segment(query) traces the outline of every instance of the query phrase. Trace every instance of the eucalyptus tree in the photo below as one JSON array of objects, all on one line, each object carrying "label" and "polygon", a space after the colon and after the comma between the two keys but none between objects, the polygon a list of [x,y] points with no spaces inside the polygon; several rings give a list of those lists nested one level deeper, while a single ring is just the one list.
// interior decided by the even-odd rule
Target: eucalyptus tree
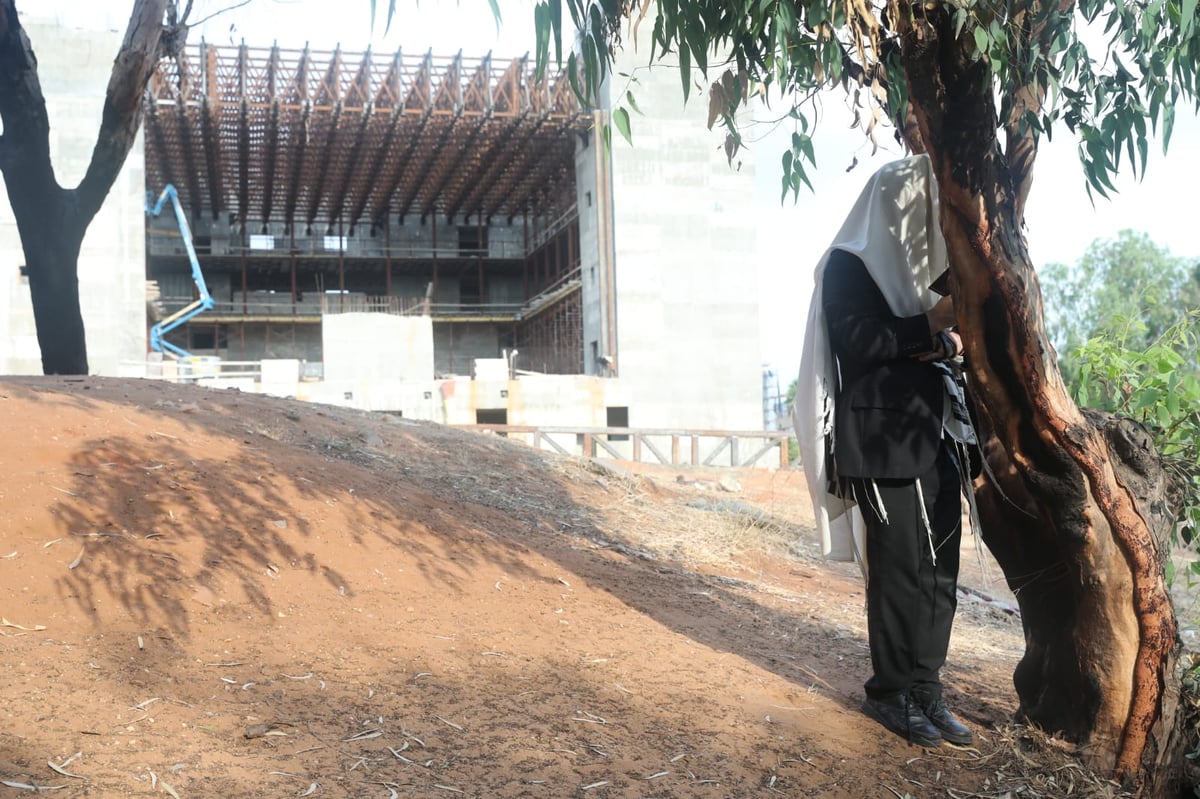
[{"label": "eucalyptus tree", "polygon": [[1050,262],[1039,269],[1046,306],[1046,321],[1049,335],[1059,354],[1063,374],[1072,390],[1078,370],[1071,353],[1092,336],[1103,334],[1120,340],[1125,348],[1145,350],[1170,327],[1200,308],[1200,273],[1189,259],[1174,255],[1151,240],[1147,234],[1123,229],[1113,237],[1096,239],[1074,265]]},{"label": "eucalyptus tree", "polygon": [[[785,191],[799,192],[816,160],[812,140],[817,95],[838,87],[852,93],[866,135],[883,136],[888,122],[911,151],[929,153],[941,187],[941,221],[952,263],[950,280],[991,475],[980,488],[986,539],[1020,601],[1027,648],[1013,676],[1023,717],[1080,742],[1092,766],[1151,796],[1169,792],[1179,779],[1181,762],[1177,667],[1179,639],[1164,572],[1173,486],[1142,427],[1078,408],[1065,387],[1044,323],[1040,286],[1022,230],[1040,140],[1063,123],[1077,140],[1088,191],[1107,196],[1123,161],[1139,175],[1146,169],[1152,138],[1169,143],[1177,105],[1197,103],[1197,0],[733,0],[541,0],[536,7],[539,65],[563,58],[563,31],[577,31],[564,59],[579,93],[599,106],[616,50],[643,25],[651,34],[647,63],[678,68],[682,95],[688,97],[697,72],[706,77],[710,123],[722,122],[730,151],[741,145],[738,110],[753,98],[788,97],[795,130],[783,159]],[[620,97],[610,119],[627,136],[632,100]]]},{"label": "eucalyptus tree", "polygon": [[44,374],[88,374],[86,340],[79,298],[78,259],[84,235],[112,187],[134,143],[142,120],[144,91],[160,56],[182,45],[190,2],[181,18],[174,0],[133,0],[129,22],[121,45],[116,54],[103,103],[101,122],[90,162],[81,182],[72,189],[58,184],[50,152],[50,125],[33,43],[20,23],[16,0],[0,0],[0,120],[4,124],[0,142],[0,168],[26,259],[37,336]]}]

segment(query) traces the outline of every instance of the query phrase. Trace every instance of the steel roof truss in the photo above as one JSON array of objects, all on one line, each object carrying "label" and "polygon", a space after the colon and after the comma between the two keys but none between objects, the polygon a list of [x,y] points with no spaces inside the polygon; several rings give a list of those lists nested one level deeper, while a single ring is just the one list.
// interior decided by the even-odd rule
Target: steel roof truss
[{"label": "steel roof truss", "polygon": [[147,89],[147,181],[174,179],[185,192],[190,213],[236,211],[246,221],[281,219],[288,223],[353,225],[367,218],[375,226],[391,211],[406,214],[515,214],[574,199],[548,183],[556,174],[572,170],[575,134],[591,128],[590,116],[577,107],[568,82],[560,75],[536,83],[525,58],[497,62],[491,58],[435,57],[431,51],[407,60],[399,49],[391,58],[378,60],[369,51],[354,59],[338,50],[315,58],[310,49],[222,48],[201,43],[160,64]]},{"label": "steel roof truss", "polygon": [[301,182],[300,178],[309,141],[308,128],[308,122],[311,115],[311,105],[305,102],[301,108],[298,115],[294,115],[296,123],[292,127],[292,140],[288,147],[291,156],[290,172],[285,210],[285,219],[289,230],[294,224]]},{"label": "steel roof truss", "polygon": [[[394,105],[380,144],[375,150],[370,167],[363,180],[359,181],[358,198],[353,204],[349,218],[352,233],[354,224],[363,217],[367,206],[372,197],[375,181],[382,175],[404,116],[402,106]],[[380,213],[373,213],[373,217],[382,217]]]},{"label": "steel roof truss", "polygon": [[[346,202],[347,195],[351,187],[351,180],[358,171],[355,166],[360,162],[365,143],[371,128],[372,112],[370,105],[366,105],[361,113],[355,139],[347,159],[342,165],[339,185],[333,200],[329,215],[331,221],[340,219]],[[348,220],[353,224],[357,217]]]},{"label": "steel roof truss", "polygon": [[339,102],[333,107],[326,139],[315,154],[318,159],[316,182],[310,187],[309,206],[306,218],[306,223],[310,228],[316,219],[319,208],[324,197],[326,184],[330,169],[330,162],[337,152],[336,145],[342,127],[343,105]]}]

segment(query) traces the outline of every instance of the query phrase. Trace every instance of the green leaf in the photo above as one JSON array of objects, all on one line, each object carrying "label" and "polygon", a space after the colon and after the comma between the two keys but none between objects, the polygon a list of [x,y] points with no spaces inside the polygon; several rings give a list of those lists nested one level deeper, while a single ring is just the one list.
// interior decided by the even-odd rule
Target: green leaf
[{"label": "green leaf", "polygon": [[588,33],[583,35],[580,46],[583,57],[584,79],[583,83],[586,91],[586,99],[589,103],[596,97],[598,86],[598,71],[597,56],[598,48],[596,40]]},{"label": "green leaf", "polygon": [[[549,17],[551,32],[555,47],[556,64],[562,65],[562,15],[561,0],[548,0],[549,4]],[[499,0],[488,0],[494,4]],[[498,11],[497,13],[497,20],[499,20]]]},{"label": "green leaf", "polygon": [[569,82],[576,97],[581,104],[586,104],[588,100],[578,79],[578,72],[579,72],[576,54],[573,52],[568,55],[567,67],[566,70]]},{"label": "green leaf", "polygon": [[[396,7],[396,0],[389,0],[388,9],[384,31],[385,35],[390,29],[390,26],[394,18]],[[370,26],[373,31],[376,21],[376,9],[377,7],[376,0],[370,0]],[[497,21],[499,20],[497,11]]]},{"label": "green leaf", "polygon": [[782,158],[782,185],[781,204],[786,198],[788,193],[791,189],[791,178],[793,158],[793,154],[791,150],[784,150]]},{"label": "green leaf", "polygon": [[[794,165],[794,174],[800,178],[812,193],[815,190],[807,174],[802,165],[798,161]],[[798,183],[796,183],[797,191],[798,193]]]},{"label": "green leaf", "polygon": [[816,164],[815,159],[815,154],[811,138],[806,135],[798,133],[793,133],[793,149],[803,154],[804,158],[814,165]]},{"label": "green leaf", "polygon": [[983,27],[976,27],[974,30],[974,37],[977,51],[980,57],[987,55],[989,49],[989,40],[987,32]]},{"label": "green leaf", "polygon": [[703,76],[707,76],[707,53],[708,47],[705,28],[698,16],[692,16],[687,22],[683,30],[685,34],[686,44],[690,50],[694,61]]},{"label": "green leaf", "polygon": [[961,7],[956,10],[954,16],[955,32],[955,38],[960,37],[968,17],[966,8]]},{"label": "green leaf", "polygon": [[629,105],[634,111],[640,115],[642,115],[642,113],[636,102],[635,98],[631,91],[626,91],[626,100]]},{"label": "green leaf", "polygon": [[[549,41],[551,34],[550,16],[551,12],[547,3],[556,3],[558,0],[547,0],[547,2],[539,2],[534,8],[535,26],[535,61],[536,65],[535,74],[538,81],[545,75],[548,62],[549,46]],[[583,97],[574,83],[573,70],[571,76],[573,86],[578,97]]]},{"label": "green leaf", "polygon": [[498,0],[488,0],[491,11],[493,15],[497,33],[500,31],[501,20],[502,21],[500,8],[499,7]]},{"label": "green leaf", "polygon": [[591,100],[598,100],[600,87],[605,77],[607,61],[604,22],[599,5],[592,4],[590,8],[590,28],[583,42],[585,61],[587,69],[586,82]]},{"label": "green leaf", "polygon": [[612,119],[618,131],[627,142],[632,146],[630,119],[628,111],[623,107],[619,107],[613,111]]},{"label": "green leaf", "polygon": [[[1135,137],[1131,136],[1129,128],[1125,128],[1119,135],[1120,135],[1116,142],[1119,146],[1120,139],[1124,139],[1129,160],[1131,163],[1136,176],[1138,165],[1135,150]],[[1118,167],[1119,165],[1119,155],[1120,151],[1119,147],[1115,150],[1118,156]]]},{"label": "green leaf", "polygon": [[691,85],[691,55],[688,47],[686,43],[679,45],[679,66],[684,102],[686,103],[689,98]]}]

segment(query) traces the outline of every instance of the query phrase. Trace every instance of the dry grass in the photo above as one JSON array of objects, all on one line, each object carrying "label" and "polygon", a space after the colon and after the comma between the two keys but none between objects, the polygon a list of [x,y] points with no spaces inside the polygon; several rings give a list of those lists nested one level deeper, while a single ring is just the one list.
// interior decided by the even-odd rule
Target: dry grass
[{"label": "dry grass", "polygon": [[[580,465],[571,478],[597,480],[607,487],[613,502],[600,510],[606,514],[605,527],[624,534],[617,547],[644,557],[673,561],[689,568],[728,569],[742,567],[759,557],[790,559],[811,564],[821,562],[810,523],[787,507],[772,507],[773,514],[738,498],[738,493],[712,480],[679,478],[676,482],[632,474],[618,467],[593,462]],[[987,774],[982,792],[946,791],[955,799],[1056,799],[1063,796],[1084,799],[1119,799],[1135,795],[1087,768],[1077,746],[1027,725],[1009,724],[992,730],[981,748],[954,752],[954,761]],[[1200,655],[1189,656],[1182,699],[1185,703],[1185,721],[1189,751],[1200,749]],[[978,626],[1011,629],[1012,617],[996,603],[969,603],[960,609]],[[992,561],[981,552],[976,577],[1003,584]],[[901,797],[912,796],[889,789]]]},{"label": "dry grass", "polygon": [[657,559],[670,560],[691,568],[702,567],[729,569],[744,566],[748,557],[780,557],[811,562],[817,556],[810,526],[793,519],[770,513],[738,498],[737,488],[714,480],[681,478],[673,483],[632,474],[618,467],[594,461],[586,465],[594,478],[608,487],[612,502],[599,510],[605,514],[608,528],[622,531],[623,543]]},{"label": "dry grass", "polygon": [[689,566],[703,566],[729,568],[745,563],[748,556],[759,555],[803,559],[805,555],[800,532],[795,526],[738,501],[698,496],[673,506],[658,504],[648,516],[644,508],[640,513],[655,534],[639,541],[642,546],[663,556]]},{"label": "dry grass", "polygon": [[956,799],[1000,799],[1078,797],[1082,799],[1117,799],[1134,796],[1117,784],[1094,773],[1083,764],[1081,754],[1075,745],[1047,735],[1038,728],[1009,723],[991,732],[992,752],[980,757],[977,768],[990,772],[980,793],[950,791],[950,795]]}]

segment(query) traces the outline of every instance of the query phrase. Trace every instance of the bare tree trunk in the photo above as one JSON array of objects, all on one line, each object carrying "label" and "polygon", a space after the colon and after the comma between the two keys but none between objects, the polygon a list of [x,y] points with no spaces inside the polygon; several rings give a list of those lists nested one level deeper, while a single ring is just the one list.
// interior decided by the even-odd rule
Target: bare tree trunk
[{"label": "bare tree trunk", "polygon": [[1081,743],[1092,766],[1149,795],[1165,795],[1178,783],[1181,761],[1175,665],[1180,645],[1163,571],[1166,485],[1148,437],[1118,423],[1086,417],[1069,398],[1044,329],[1040,290],[1021,232],[1022,185],[1030,167],[1026,150],[1014,153],[1020,164],[1010,164],[1001,150],[990,74],[967,40],[955,41],[952,19],[940,7],[902,31],[902,51],[921,142],[933,160],[941,191],[942,221],[951,260],[951,284],[981,426],[991,433],[989,459],[997,483],[982,492],[987,511],[987,540],[1021,602],[1028,649],[1014,676],[1024,717]]},{"label": "bare tree trunk", "polygon": [[11,203],[23,211],[18,217],[18,226],[24,246],[36,329],[42,358],[43,374],[88,374],[87,348],[80,304],[77,264],[85,226],[62,218],[52,210],[21,196],[22,184],[6,179]]},{"label": "bare tree trunk", "polygon": [[[134,143],[142,114],[142,95],[158,58],[167,0],[133,0],[129,26],[113,66],[91,162],[78,188],[66,191],[58,185],[49,154],[49,120],[32,45],[20,23],[15,0],[0,0],[0,119],[4,124],[0,142],[0,168],[17,222],[28,270],[37,333],[45,374],[87,374],[88,365],[77,274],[78,257],[83,236],[111,188]],[[174,47],[181,43],[181,36],[171,36]]]}]

